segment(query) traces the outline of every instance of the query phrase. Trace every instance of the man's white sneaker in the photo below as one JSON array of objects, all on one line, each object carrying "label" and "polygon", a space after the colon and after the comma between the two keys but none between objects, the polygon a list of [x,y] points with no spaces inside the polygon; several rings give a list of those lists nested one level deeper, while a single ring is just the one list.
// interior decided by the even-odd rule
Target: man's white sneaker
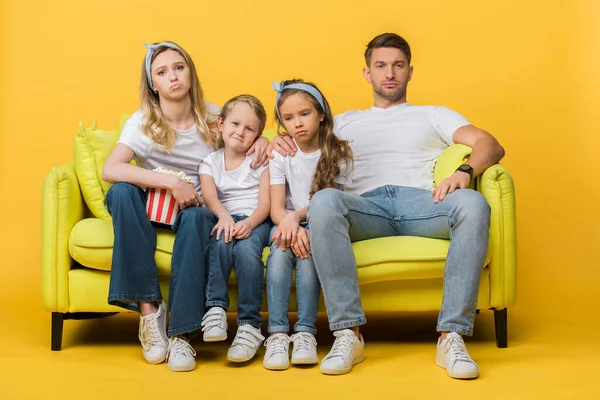
[{"label": "man's white sneaker", "polygon": [[220,307],[212,307],[204,316],[201,324],[203,333],[203,340],[206,342],[226,341],[228,327],[226,313],[224,309]]},{"label": "man's white sneaker", "polygon": [[346,329],[334,332],[335,340],[331,350],[322,361],[320,367],[321,372],[325,374],[335,375],[344,374],[350,372],[353,366],[364,360],[364,342],[362,336],[358,339],[351,329]]},{"label": "man's white sneaker", "polygon": [[291,336],[293,344],[292,358],[291,359],[292,364],[314,364],[318,363],[317,347],[317,342],[315,338],[311,333],[305,332],[298,332]]},{"label": "man's white sneaker", "polygon": [[156,312],[144,316],[140,316],[139,331],[138,336],[143,348],[143,355],[147,362],[151,364],[160,364],[166,359],[168,350],[169,341],[166,333],[167,319],[167,308],[165,303],[161,302]]},{"label": "man's white sneaker", "polygon": [[462,337],[458,333],[452,332],[447,335],[445,340],[438,339],[436,358],[437,365],[447,370],[448,375],[453,378],[460,379],[473,379],[479,377],[479,369],[477,365],[471,358],[468,353]]},{"label": "man's white sneaker", "polygon": [[229,349],[227,355],[227,360],[234,362],[244,362],[250,360],[255,356],[256,352],[261,345],[265,338],[261,334],[260,330],[248,324],[239,326],[235,337],[232,344]]},{"label": "man's white sneaker", "polygon": [[169,339],[168,367],[170,371],[181,372],[192,371],[195,367],[196,363],[195,358],[196,352],[190,344],[188,340],[178,336],[174,336]]},{"label": "man's white sneaker", "polygon": [[266,351],[263,361],[263,365],[266,369],[273,370],[284,370],[289,368],[289,351],[290,337],[284,333],[276,333],[268,337],[265,343]]}]

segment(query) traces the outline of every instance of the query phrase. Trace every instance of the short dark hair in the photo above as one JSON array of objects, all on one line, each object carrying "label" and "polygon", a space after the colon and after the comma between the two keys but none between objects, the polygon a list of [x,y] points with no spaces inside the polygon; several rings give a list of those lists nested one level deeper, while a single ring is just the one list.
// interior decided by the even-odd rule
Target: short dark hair
[{"label": "short dark hair", "polygon": [[368,43],[367,48],[364,55],[367,66],[370,66],[371,57],[373,50],[377,48],[396,48],[402,51],[406,57],[409,65],[411,61],[411,51],[410,46],[406,40],[400,36],[394,33],[384,33],[379,35],[374,38]]}]

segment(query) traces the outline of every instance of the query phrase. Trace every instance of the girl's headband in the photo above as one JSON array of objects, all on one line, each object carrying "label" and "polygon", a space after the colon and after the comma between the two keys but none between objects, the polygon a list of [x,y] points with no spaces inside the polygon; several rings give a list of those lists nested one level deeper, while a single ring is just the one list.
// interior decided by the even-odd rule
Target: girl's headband
[{"label": "girl's headband", "polygon": [[325,113],[326,109],[324,99],[320,91],[312,86],[305,83],[295,83],[287,85],[284,85],[284,81],[282,81],[278,84],[273,80],[273,88],[277,93],[275,102],[277,115],[280,122],[282,122],[278,107],[279,100],[282,92],[288,89],[295,89],[304,91],[308,93],[314,97],[320,105]]},{"label": "girl's headband", "polygon": [[156,50],[160,47],[166,47],[182,51],[180,47],[172,43],[168,42],[162,42],[152,45],[150,45],[144,42],[145,47],[146,46],[147,50],[145,58],[145,66],[146,74],[149,86],[152,88],[153,86],[151,74],[151,65],[152,57]]}]

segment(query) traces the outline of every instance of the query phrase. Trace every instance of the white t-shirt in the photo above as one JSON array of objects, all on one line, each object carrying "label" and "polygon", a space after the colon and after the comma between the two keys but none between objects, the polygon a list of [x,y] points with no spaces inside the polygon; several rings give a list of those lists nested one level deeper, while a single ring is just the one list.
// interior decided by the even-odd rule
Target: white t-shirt
[{"label": "white t-shirt", "polygon": [[224,149],[221,149],[207,156],[202,162],[199,169],[199,174],[205,174],[213,177],[217,190],[218,199],[227,211],[232,215],[243,215],[250,216],[256,209],[258,205],[260,175],[267,169],[267,166],[262,166],[256,169],[251,168],[251,164],[254,158],[255,154],[246,157],[244,161],[237,169],[230,171],[225,171]]},{"label": "white t-shirt", "polygon": [[470,124],[462,115],[445,107],[433,106],[412,106],[406,102],[386,109],[375,107],[362,111],[349,111],[335,117],[334,132],[342,139],[350,141],[354,156],[354,169],[351,183],[346,187],[346,191],[358,195],[385,185],[407,186],[430,190],[434,188],[433,171],[436,160],[443,150],[454,143],[452,137],[456,129]]},{"label": "white t-shirt", "polygon": [[[215,150],[203,140],[196,125],[187,130],[177,130],[177,138],[173,147],[167,152],[159,145],[155,143],[142,132],[141,127],[143,116],[143,111],[138,109],[126,122],[118,142],[126,145],[134,151],[137,165],[143,168],[151,170],[161,167],[177,172],[182,171],[193,180],[195,190],[200,193],[200,183],[198,173],[198,169],[202,160]],[[209,119],[215,119],[220,110],[216,105],[206,102],[209,114]]]}]

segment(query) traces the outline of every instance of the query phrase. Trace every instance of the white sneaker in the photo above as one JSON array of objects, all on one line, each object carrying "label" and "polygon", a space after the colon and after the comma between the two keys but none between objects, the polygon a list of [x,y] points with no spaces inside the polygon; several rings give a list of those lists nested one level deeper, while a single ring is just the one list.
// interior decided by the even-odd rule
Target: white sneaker
[{"label": "white sneaker", "polygon": [[196,352],[190,344],[189,341],[179,336],[174,336],[169,339],[168,367],[170,371],[181,372],[192,371],[195,367],[196,363],[195,358]]},{"label": "white sneaker", "polygon": [[268,337],[265,343],[266,351],[263,361],[263,365],[266,369],[273,370],[284,370],[289,368],[289,351],[290,337],[284,333],[276,333]]},{"label": "white sneaker", "polygon": [[337,375],[347,373],[351,371],[353,365],[360,363],[364,360],[364,342],[362,336],[358,339],[351,329],[346,329],[334,332],[336,339],[330,351],[322,361],[320,367],[321,372],[325,374]]},{"label": "white sneaker", "polygon": [[436,356],[437,365],[447,370],[448,375],[453,378],[460,379],[473,379],[479,377],[479,369],[477,365],[471,358],[468,353],[462,337],[458,333],[452,332],[447,335],[445,340],[441,342],[441,336],[438,340]]},{"label": "white sneaker", "polygon": [[314,364],[318,363],[317,346],[316,338],[311,333],[305,332],[298,332],[291,336],[291,340],[293,341],[293,351],[291,360],[292,364]]},{"label": "white sneaker", "polygon": [[203,340],[206,342],[226,341],[228,327],[226,313],[224,309],[220,307],[212,307],[204,316],[201,324],[203,333]]},{"label": "white sneaker", "polygon": [[234,362],[244,362],[250,360],[255,356],[256,352],[261,345],[265,338],[261,334],[260,330],[248,324],[239,326],[235,337],[232,344],[229,349],[227,355],[227,360]]},{"label": "white sneaker", "polygon": [[167,308],[165,303],[161,302],[156,312],[144,316],[140,315],[139,331],[138,336],[143,348],[143,355],[147,362],[151,364],[160,364],[166,359],[168,350],[169,341],[166,333],[167,319]]}]

